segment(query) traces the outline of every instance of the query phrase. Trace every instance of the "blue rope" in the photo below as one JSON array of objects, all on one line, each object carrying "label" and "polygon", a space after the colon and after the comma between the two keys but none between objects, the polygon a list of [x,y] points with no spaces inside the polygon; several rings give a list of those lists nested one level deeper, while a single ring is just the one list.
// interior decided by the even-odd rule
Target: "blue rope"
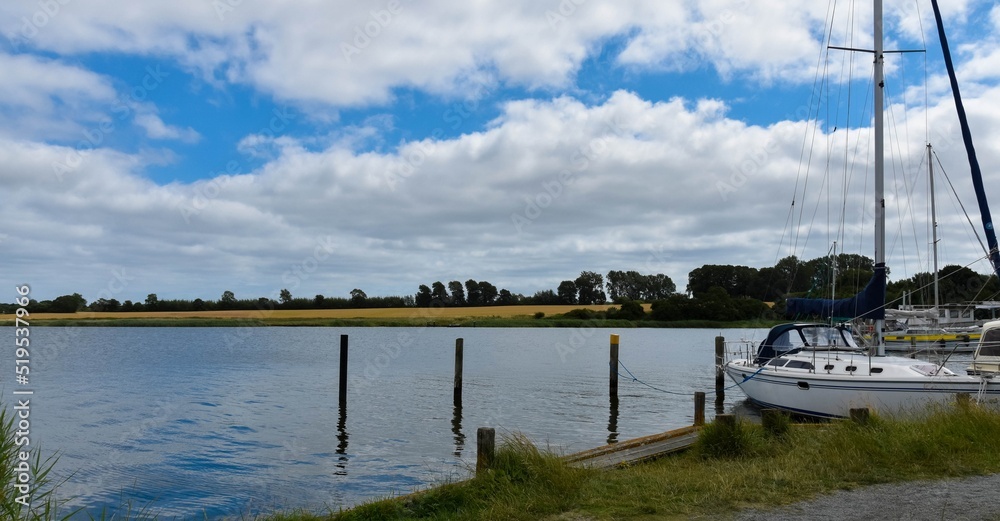
[{"label": "blue rope", "polygon": [[748,381],[756,376],[762,371],[765,369],[765,366],[761,366],[757,371],[750,375],[745,377],[740,383],[744,383]]}]

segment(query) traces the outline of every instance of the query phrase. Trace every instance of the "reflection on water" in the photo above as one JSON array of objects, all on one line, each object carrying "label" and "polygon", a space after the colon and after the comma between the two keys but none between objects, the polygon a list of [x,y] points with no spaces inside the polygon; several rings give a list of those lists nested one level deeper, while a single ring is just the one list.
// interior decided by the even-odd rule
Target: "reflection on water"
[{"label": "reflection on water", "polygon": [[462,430],[462,409],[461,400],[457,400],[453,406],[452,427],[452,432],[454,436],[454,456],[458,458],[462,458],[462,452],[464,448],[465,440],[465,436]]},{"label": "reflection on water", "polygon": [[345,401],[341,400],[339,407],[339,417],[337,427],[338,432],[337,437],[338,442],[336,452],[339,456],[336,466],[338,470],[334,474],[346,476],[348,459],[347,452],[349,435],[346,429],[347,413],[347,407]]},{"label": "reflection on water", "polygon": [[[37,328],[31,332],[40,354],[33,359],[33,432],[44,449],[61,452],[56,478],[67,478],[63,494],[75,497],[70,506],[115,509],[123,499],[150,503],[162,519],[245,517],[278,509],[336,510],[375,497],[405,493],[440,482],[466,478],[475,462],[475,450],[465,450],[466,431],[493,426],[501,438],[518,433],[558,453],[569,453],[692,424],[691,394],[714,389],[713,339],[718,330],[627,330],[620,332],[620,358],[646,383],[674,394],[663,393],[623,379],[616,394],[608,396],[608,329],[336,328]],[[349,403],[339,400],[337,336],[350,334]],[[464,391],[456,401],[454,346],[457,337],[464,338]],[[0,357],[0,375],[13,373],[12,357]],[[744,397],[733,389],[722,406],[730,409]],[[729,331],[733,338],[762,332]]]},{"label": "reflection on water", "polygon": [[617,393],[612,393],[610,398],[608,430],[607,444],[612,444],[618,442],[618,427],[619,405],[619,401]]}]

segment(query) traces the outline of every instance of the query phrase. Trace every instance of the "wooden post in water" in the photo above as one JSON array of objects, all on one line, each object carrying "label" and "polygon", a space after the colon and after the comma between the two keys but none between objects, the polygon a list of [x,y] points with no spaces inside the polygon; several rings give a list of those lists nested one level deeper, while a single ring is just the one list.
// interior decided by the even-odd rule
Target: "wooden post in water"
[{"label": "wooden post in water", "polygon": [[454,389],[453,393],[455,406],[460,408],[462,401],[462,389],[463,367],[463,358],[464,338],[457,338],[455,346],[455,362],[454,385]]},{"label": "wooden post in water", "polygon": [[610,381],[609,392],[612,399],[617,400],[618,394],[618,377],[619,355],[619,335],[615,334],[610,334],[610,354],[609,373]]},{"label": "wooden post in water", "polygon": [[491,468],[495,458],[495,429],[488,427],[481,427],[477,429],[477,457],[476,472],[478,474]]},{"label": "wooden post in water", "polygon": [[724,390],[725,384],[725,374],[723,368],[725,349],[725,340],[723,336],[717,336],[715,339],[715,353],[716,375],[715,387],[716,397],[716,407],[717,413],[721,413],[723,409],[725,396]]},{"label": "wooden post in water", "polygon": [[703,426],[705,423],[705,413],[706,393],[699,391],[700,392],[695,392],[694,397],[695,410],[694,415],[694,426]]},{"label": "wooden post in water", "polygon": [[736,415],[732,414],[718,414],[715,420],[721,427],[726,428],[735,428],[737,419]]},{"label": "wooden post in water", "polygon": [[347,395],[348,365],[348,335],[342,333],[340,340],[340,367],[339,390],[339,403],[341,407],[346,406]]}]

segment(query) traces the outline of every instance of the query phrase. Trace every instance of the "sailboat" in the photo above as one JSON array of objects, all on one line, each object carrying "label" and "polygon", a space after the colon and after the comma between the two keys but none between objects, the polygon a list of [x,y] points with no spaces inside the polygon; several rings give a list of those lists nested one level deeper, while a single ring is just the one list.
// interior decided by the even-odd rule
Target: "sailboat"
[{"label": "sailboat", "polygon": [[[755,404],[800,414],[823,417],[847,417],[853,408],[866,408],[891,414],[912,412],[933,403],[954,402],[960,394],[974,397],[978,401],[1000,402],[1000,377],[995,382],[993,377],[1000,372],[1000,321],[986,323],[974,359],[981,361],[979,374],[959,374],[939,364],[907,357],[886,356],[883,336],[885,316],[886,275],[885,252],[884,144],[884,59],[882,13],[882,0],[874,0],[874,49],[870,51],[874,56],[875,238],[875,265],[873,277],[859,294],[845,299],[788,299],[788,314],[808,314],[826,317],[847,317],[874,321],[871,329],[872,345],[866,348],[859,345],[849,328],[828,323],[792,323],[775,326],[756,349],[724,363],[722,369]],[[979,168],[936,0],[931,1],[968,154],[975,188],[990,251],[987,256],[1000,277],[1000,256]]]},{"label": "sailboat", "polygon": [[897,309],[886,309],[887,317],[896,327],[891,329],[887,326],[884,336],[887,351],[917,353],[918,349],[924,351],[936,350],[941,353],[972,353],[976,347],[975,341],[981,338],[981,326],[975,322],[973,306],[962,304],[949,304],[944,306],[940,303],[937,224],[935,197],[932,145],[928,142],[926,155],[929,185],[932,238],[933,278],[933,303],[932,307],[907,305],[904,293],[904,303]]}]

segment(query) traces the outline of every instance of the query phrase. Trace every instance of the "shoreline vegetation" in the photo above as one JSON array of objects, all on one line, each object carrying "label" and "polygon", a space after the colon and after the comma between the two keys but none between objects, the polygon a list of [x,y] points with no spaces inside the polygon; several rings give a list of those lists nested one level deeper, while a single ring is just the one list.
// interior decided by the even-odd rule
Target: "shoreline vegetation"
[{"label": "shoreline vegetation", "polygon": [[[752,320],[730,321],[694,320],[659,321],[646,319],[634,320],[606,317],[610,309],[613,314],[617,305],[582,305],[494,306],[450,308],[372,308],[360,309],[268,310],[99,312],[83,311],[72,313],[34,313],[29,317],[34,326],[89,327],[278,327],[298,326],[317,327],[505,327],[690,328],[769,328],[778,322],[771,320]],[[0,325],[14,325],[14,314],[0,315]],[[643,305],[647,312],[650,305]]]},{"label": "shoreline vegetation", "polygon": [[[786,417],[767,426],[741,419],[731,425],[711,422],[701,430],[697,443],[687,451],[623,468],[600,470],[569,466],[561,455],[537,447],[532,441],[516,432],[508,436],[498,448],[490,468],[467,480],[442,482],[423,489],[372,499],[345,510],[330,506],[323,512],[299,510],[245,513],[235,519],[259,521],[368,521],[418,519],[449,520],[539,520],[552,521],[734,519],[749,511],[765,513],[826,494],[883,484],[941,480],[1000,474],[1000,412],[961,402],[955,407],[942,407],[908,418],[868,417],[862,421],[836,420],[830,422],[793,424]],[[43,492],[33,498],[33,508],[23,510],[10,495],[0,495],[0,506],[13,520],[56,521],[81,513],[93,519],[160,520],[155,501],[142,505],[124,498],[120,507],[91,512],[65,510],[65,499],[57,499],[61,483],[42,485]],[[0,430],[5,440],[14,433],[11,417],[0,413]],[[7,464],[16,456],[17,447],[9,443],[3,445],[0,457]],[[56,460],[36,460],[35,467],[46,475]],[[934,513],[947,519],[946,510]]]},{"label": "shoreline vegetation", "polygon": [[476,520],[480,519],[574,521],[617,519],[639,520],[732,519],[749,510],[765,512],[829,493],[880,484],[991,475],[1000,472],[1000,413],[971,405],[937,409],[914,418],[898,419],[870,416],[863,424],[842,419],[826,423],[793,424],[785,420],[768,427],[740,419],[733,427],[712,422],[704,427],[694,448],[650,462],[607,471],[571,467],[558,455],[540,449],[516,432],[498,448],[493,468],[466,481],[448,482],[406,495],[371,500],[352,508],[320,514],[301,511],[275,513],[253,517],[259,521],[371,521],[405,519]]}]

